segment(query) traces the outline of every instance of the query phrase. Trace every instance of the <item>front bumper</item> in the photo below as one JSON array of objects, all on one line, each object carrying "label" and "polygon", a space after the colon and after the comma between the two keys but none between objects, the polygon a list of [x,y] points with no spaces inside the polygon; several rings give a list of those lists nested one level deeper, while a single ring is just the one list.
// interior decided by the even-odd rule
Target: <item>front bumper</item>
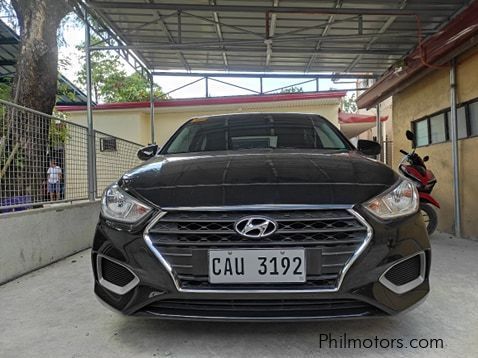
[{"label": "front bumper", "polygon": [[[371,234],[370,240],[350,266],[336,290],[272,290],[262,289],[243,292],[219,290],[198,292],[181,289],[163,262],[161,262],[144,240],[143,233],[147,223],[129,231],[116,227],[101,217],[96,231],[92,253],[93,270],[95,277],[95,292],[99,299],[115,310],[127,315],[159,317],[173,319],[204,320],[268,321],[275,320],[309,320],[351,318],[392,315],[411,308],[422,301],[429,292],[429,277],[431,253],[428,237],[420,213],[391,222],[381,222],[367,213],[356,209],[370,226]],[[402,293],[394,292],[381,278],[388,269],[407,258],[413,257],[418,254],[423,258],[422,279],[412,289]],[[98,257],[104,257],[124,266],[138,283],[126,292],[116,292],[102,282],[98,270]]]}]

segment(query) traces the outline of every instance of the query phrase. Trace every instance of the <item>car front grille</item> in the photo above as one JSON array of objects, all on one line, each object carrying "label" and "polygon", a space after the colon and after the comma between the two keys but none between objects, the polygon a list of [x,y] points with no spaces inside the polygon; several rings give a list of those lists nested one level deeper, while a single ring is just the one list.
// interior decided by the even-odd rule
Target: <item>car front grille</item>
[{"label": "car front grille", "polygon": [[321,319],[347,317],[358,317],[379,314],[380,311],[367,303],[351,299],[326,299],[278,300],[210,300],[188,299],[169,299],[156,302],[142,309],[142,313],[164,316],[177,317],[219,319],[248,319],[252,320],[263,319],[288,319]]},{"label": "car front grille", "polygon": [[[258,288],[305,289],[333,289],[337,287],[340,276],[345,266],[367,238],[367,227],[350,211],[343,209],[326,210],[254,211],[171,211],[162,216],[149,230],[148,235],[154,247],[169,264],[181,288],[196,289],[254,289]],[[208,250],[213,249],[256,248],[299,248],[305,248],[307,268],[306,283],[292,284],[226,284],[209,284],[208,279]],[[242,218],[259,214],[277,222],[277,230],[274,234],[264,238],[247,238],[235,233],[234,224]]]}]

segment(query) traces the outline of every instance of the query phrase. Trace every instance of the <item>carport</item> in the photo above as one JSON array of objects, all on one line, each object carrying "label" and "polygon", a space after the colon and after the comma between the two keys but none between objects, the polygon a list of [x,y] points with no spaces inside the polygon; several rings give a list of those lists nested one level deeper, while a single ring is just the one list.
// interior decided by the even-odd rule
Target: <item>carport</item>
[{"label": "carport", "polygon": [[[294,78],[298,82],[315,81],[319,90],[318,79],[360,79],[367,85],[358,104],[377,108],[376,123],[379,143],[382,135],[379,103],[394,92],[380,87],[383,83],[408,74],[406,59],[415,59],[428,69],[446,64],[433,57],[428,57],[427,45],[453,23],[454,31],[449,33],[448,42],[453,42],[463,51],[476,43],[478,1],[439,0],[383,2],[376,0],[295,1],[283,0],[257,1],[242,0],[226,1],[213,0],[161,2],[153,0],[79,1],[76,11],[86,23],[85,39],[88,76],[88,191],[90,202],[97,198],[94,132],[94,106],[92,102],[90,56],[92,51],[114,50],[152,83],[164,76],[196,76],[207,88],[209,81],[220,81],[233,85],[235,78],[254,77],[261,85],[257,95],[263,94],[262,85],[268,78]],[[47,267],[11,281],[0,287],[0,299],[4,303],[0,318],[5,323],[0,330],[0,354],[9,357],[71,356],[75,357],[162,356],[244,356],[253,353],[262,356],[314,356],[323,353],[333,356],[353,355],[376,356],[433,355],[474,357],[478,355],[476,342],[478,318],[474,309],[477,299],[478,243],[437,233],[432,239],[434,250],[432,280],[433,292],[421,308],[400,317],[366,321],[269,325],[165,322],[125,318],[109,312],[94,300],[88,251],[83,251]],[[449,96],[451,100],[450,120],[454,187],[455,235],[460,236],[460,213],[456,88],[454,60],[451,56]],[[354,350],[319,345],[321,333],[340,340],[345,335],[372,340],[377,336],[406,340],[406,349],[383,348]],[[65,219],[82,223],[84,237],[91,237],[97,213],[85,206],[81,212]],[[155,142],[154,107],[157,100],[150,91],[151,142]],[[412,348],[409,339],[422,339],[433,347]],[[101,38],[100,43],[90,43],[92,32]],[[63,211],[62,207],[50,209],[52,214]]]},{"label": "carport", "polygon": [[[366,87],[357,86],[351,90],[365,90],[358,103],[363,108],[376,107],[377,142],[382,143],[382,134],[379,103],[394,93],[387,88],[382,89],[384,83],[389,84],[406,75],[416,74],[416,62],[429,71],[443,65],[443,58],[436,51],[441,48],[443,54],[450,46],[461,51],[475,43],[477,1],[451,1],[431,0],[416,2],[404,0],[392,4],[374,0],[316,1],[237,1],[219,2],[212,0],[192,3],[188,1],[160,2],[152,0],[120,1],[103,1],[79,1],[77,12],[86,23],[85,37],[87,69],[90,69],[90,55],[92,51],[115,50],[150,81],[152,89],[155,78],[163,76],[179,76],[198,77],[191,84],[203,80],[207,97],[209,81],[214,81],[237,87],[233,79],[248,77],[258,79],[260,86],[258,91],[250,90],[258,95],[264,94],[263,81],[268,78],[295,78],[299,84],[314,81],[319,92],[319,78],[362,80]],[[446,58],[451,61],[449,95],[451,99],[450,136],[452,145],[454,234],[461,237],[461,220],[460,188],[456,107],[456,88],[454,54]],[[89,199],[96,197],[94,160],[89,160]],[[87,80],[88,109],[87,113],[89,133],[93,132],[93,117],[90,82]],[[151,89],[150,108],[150,126],[151,142],[155,143],[154,110],[155,99]],[[90,43],[91,32],[102,38],[99,43]],[[93,152],[93,138],[90,134],[89,152]],[[376,81],[373,91],[366,91]]]}]

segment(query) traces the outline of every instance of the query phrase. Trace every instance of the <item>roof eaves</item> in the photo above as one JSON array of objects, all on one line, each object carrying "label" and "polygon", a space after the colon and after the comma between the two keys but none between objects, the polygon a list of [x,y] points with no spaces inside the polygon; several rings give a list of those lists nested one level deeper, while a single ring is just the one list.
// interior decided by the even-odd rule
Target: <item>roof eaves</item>
[{"label": "roof eaves", "polygon": [[[346,91],[328,91],[326,92],[302,93],[252,96],[217,97],[186,99],[172,99],[157,101],[154,107],[183,107],[198,106],[219,105],[242,104],[263,103],[274,102],[306,100],[334,99],[338,100],[346,95]],[[100,104],[95,106],[93,110],[109,110],[126,109],[149,108],[151,102],[127,102],[125,103],[116,103]],[[58,106],[56,110],[65,112],[74,111],[79,111],[86,110],[86,106]]]},{"label": "roof eaves", "polygon": [[422,44],[421,48],[417,46],[409,55],[404,58],[404,68],[399,71],[394,68],[389,69],[379,80],[357,98],[357,106],[360,108],[370,108],[403,89],[409,86],[419,79],[433,70],[438,66],[442,66],[452,58],[462,53],[474,45],[478,44],[478,24],[476,21],[476,15],[478,12],[478,1],[474,1],[468,7],[449,22],[441,31],[425,40]]}]

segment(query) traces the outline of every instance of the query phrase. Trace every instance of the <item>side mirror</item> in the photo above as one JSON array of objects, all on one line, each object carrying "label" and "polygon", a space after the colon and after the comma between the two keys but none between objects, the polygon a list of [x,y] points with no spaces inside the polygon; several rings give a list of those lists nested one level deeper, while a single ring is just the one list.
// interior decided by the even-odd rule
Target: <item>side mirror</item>
[{"label": "side mirror", "polygon": [[138,150],[137,155],[137,156],[139,159],[144,161],[152,158],[156,155],[159,149],[159,146],[156,144],[151,144]]},{"label": "side mirror", "polygon": [[360,152],[366,155],[373,156],[380,154],[381,150],[381,145],[378,143],[374,141],[364,140],[360,139],[359,141],[358,139],[357,147]]},{"label": "side mirror", "polygon": [[429,161],[429,156],[428,155],[424,157],[423,160],[425,162]]},{"label": "side mirror", "polygon": [[414,141],[415,140],[415,136],[413,132],[409,130],[407,130],[406,133],[406,138],[411,141]]}]

